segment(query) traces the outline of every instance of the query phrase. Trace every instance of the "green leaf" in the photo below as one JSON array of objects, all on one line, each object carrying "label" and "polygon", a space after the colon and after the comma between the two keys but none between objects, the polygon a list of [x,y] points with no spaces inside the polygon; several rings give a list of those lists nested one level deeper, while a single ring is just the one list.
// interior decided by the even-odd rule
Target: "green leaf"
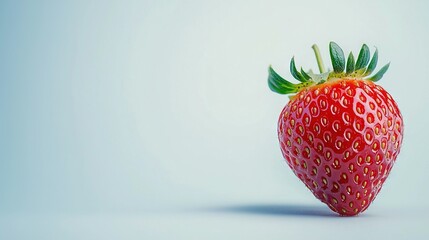
[{"label": "green leaf", "polygon": [[296,93],[298,90],[298,86],[295,84],[291,83],[283,78],[275,72],[271,66],[269,66],[269,71],[268,82],[269,88],[273,91],[277,93],[282,94]]},{"label": "green leaf", "polygon": [[329,72],[325,72],[320,74],[315,74],[310,70],[308,73],[309,76],[311,77],[312,81],[318,83],[322,82],[326,82],[329,76]]},{"label": "green leaf", "polygon": [[355,69],[358,70],[364,68],[368,64],[370,56],[370,51],[367,45],[365,44],[363,44],[361,49],[357,60],[356,63]]},{"label": "green leaf", "polygon": [[[268,81],[270,88],[272,87],[276,89],[276,92],[287,91],[293,91],[294,89],[295,88],[291,88],[287,86],[276,80],[275,81],[275,76],[274,78],[270,78]],[[273,88],[272,90],[274,90]]]},{"label": "green leaf", "polygon": [[374,82],[375,82],[381,79],[385,73],[388,69],[390,65],[390,63],[387,64],[380,69],[376,74],[369,78],[367,79],[370,80]]},{"label": "green leaf", "polygon": [[366,68],[360,68],[362,69],[355,70],[355,75],[358,76],[362,77],[364,74],[366,70]]},{"label": "green leaf", "polygon": [[345,67],[345,59],[343,51],[335,42],[330,42],[329,46],[330,50],[330,54],[333,68],[334,68],[334,72],[339,73],[343,72]]},{"label": "green leaf", "polygon": [[268,82],[269,87],[271,91],[281,94],[288,94],[289,92],[289,90],[280,88],[272,83],[273,82]]},{"label": "green leaf", "polygon": [[275,83],[275,82],[269,80],[268,83],[270,89],[274,92],[281,94],[287,94],[291,92],[292,90],[285,88],[283,88]]},{"label": "green leaf", "polygon": [[270,65],[269,70],[269,80],[272,80],[272,82],[278,85],[283,88],[294,89],[298,86],[297,85],[290,82],[283,78],[275,72],[273,68]]},{"label": "green leaf", "polygon": [[350,52],[348,57],[347,62],[346,73],[349,74],[353,72],[355,68],[355,62],[354,57],[352,53],[353,52]]},{"label": "green leaf", "polygon": [[296,79],[301,82],[305,82],[307,81],[296,68],[295,62],[294,60],[294,56],[291,60],[290,65],[290,69],[292,76]]},{"label": "green leaf", "polygon": [[376,47],[376,50],[370,62],[364,75],[364,76],[368,76],[369,75],[373,72],[377,65],[378,57],[378,50]]},{"label": "green leaf", "polygon": [[311,79],[311,78],[302,68],[301,66],[301,75],[307,80],[305,81],[310,81]]}]

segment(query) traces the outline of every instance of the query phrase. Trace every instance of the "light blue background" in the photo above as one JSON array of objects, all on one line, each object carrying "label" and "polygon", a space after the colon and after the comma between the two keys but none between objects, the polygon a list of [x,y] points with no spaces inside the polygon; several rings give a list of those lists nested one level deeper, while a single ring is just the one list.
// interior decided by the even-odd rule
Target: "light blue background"
[{"label": "light blue background", "polygon": [[[391,237],[401,237],[400,232],[419,237],[428,236],[429,182],[426,142],[429,132],[426,128],[429,115],[428,81],[429,1],[83,1],[0,1],[0,239],[92,239],[96,238],[149,239],[228,239],[255,238],[280,239],[295,237],[307,225],[317,226],[313,232],[322,238],[336,236],[328,229],[343,224],[339,235],[357,233],[356,226],[371,230],[375,235],[393,231]],[[266,84],[267,67],[270,63],[283,75],[291,79],[288,69],[289,60],[294,55],[298,65],[317,69],[310,45],[317,42],[328,64],[327,44],[333,39],[347,52],[351,50],[357,53],[362,43],[379,47],[380,65],[391,60],[391,66],[380,84],[392,94],[401,108],[405,124],[405,137],[402,151],[394,168],[380,195],[366,213],[357,219],[322,218],[315,213],[326,209],[292,173],[282,159],[276,136],[276,118],[289,98],[270,92]],[[286,214],[270,214],[271,207]],[[311,210],[301,212],[299,205]],[[231,211],[211,211],[218,208]]]}]

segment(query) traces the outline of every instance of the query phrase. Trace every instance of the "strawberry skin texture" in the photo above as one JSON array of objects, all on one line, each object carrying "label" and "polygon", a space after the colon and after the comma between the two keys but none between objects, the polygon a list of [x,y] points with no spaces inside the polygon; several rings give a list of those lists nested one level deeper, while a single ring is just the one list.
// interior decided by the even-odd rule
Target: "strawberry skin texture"
[{"label": "strawberry skin texture", "polygon": [[404,130],[402,116],[396,103],[387,91],[369,80],[340,78],[304,89],[293,96],[282,111],[278,120],[278,135],[282,153],[287,163],[298,178],[302,180],[314,195],[333,210],[341,215],[349,216],[356,215],[366,210],[378,194],[391,170],[400,151]]}]

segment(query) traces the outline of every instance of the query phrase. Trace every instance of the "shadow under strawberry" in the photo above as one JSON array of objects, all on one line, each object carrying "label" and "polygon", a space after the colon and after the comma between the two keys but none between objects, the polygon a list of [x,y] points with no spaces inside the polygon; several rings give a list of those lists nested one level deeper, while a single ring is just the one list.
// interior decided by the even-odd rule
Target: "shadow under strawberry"
[{"label": "shadow under strawberry", "polygon": [[322,206],[309,206],[305,205],[285,204],[251,204],[247,205],[238,205],[226,206],[213,209],[213,210],[218,211],[225,212],[242,214],[265,215],[291,216],[296,216],[329,217],[335,217],[339,216],[335,214],[328,209]]}]

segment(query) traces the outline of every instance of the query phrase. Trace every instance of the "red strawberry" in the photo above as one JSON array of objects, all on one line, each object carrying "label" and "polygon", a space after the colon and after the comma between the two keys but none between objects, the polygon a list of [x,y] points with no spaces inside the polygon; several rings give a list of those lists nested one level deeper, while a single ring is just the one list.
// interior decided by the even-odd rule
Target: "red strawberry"
[{"label": "red strawberry", "polygon": [[342,49],[332,41],[329,48],[334,71],[325,71],[317,46],[313,45],[321,74],[315,74],[311,72],[297,71],[293,57],[290,66],[292,75],[302,83],[294,84],[282,78],[270,67],[268,83],[271,90],[281,94],[294,94],[281,113],[278,122],[278,135],[282,153],[288,164],[293,171],[304,183],[317,198],[328,205],[332,210],[342,215],[350,216],[358,214],[366,210],[380,191],[400,151],[403,137],[403,122],[401,114],[396,103],[388,92],[374,82],[378,81],[388,69],[389,64],[385,65],[379,72],[372,76],[368,77],[376,67],[378,56],[377,49],[370,62],[370,53],[368,47],[364,44],[361,49],[356,64],[352,53],[350,53],[346,63]]}]

